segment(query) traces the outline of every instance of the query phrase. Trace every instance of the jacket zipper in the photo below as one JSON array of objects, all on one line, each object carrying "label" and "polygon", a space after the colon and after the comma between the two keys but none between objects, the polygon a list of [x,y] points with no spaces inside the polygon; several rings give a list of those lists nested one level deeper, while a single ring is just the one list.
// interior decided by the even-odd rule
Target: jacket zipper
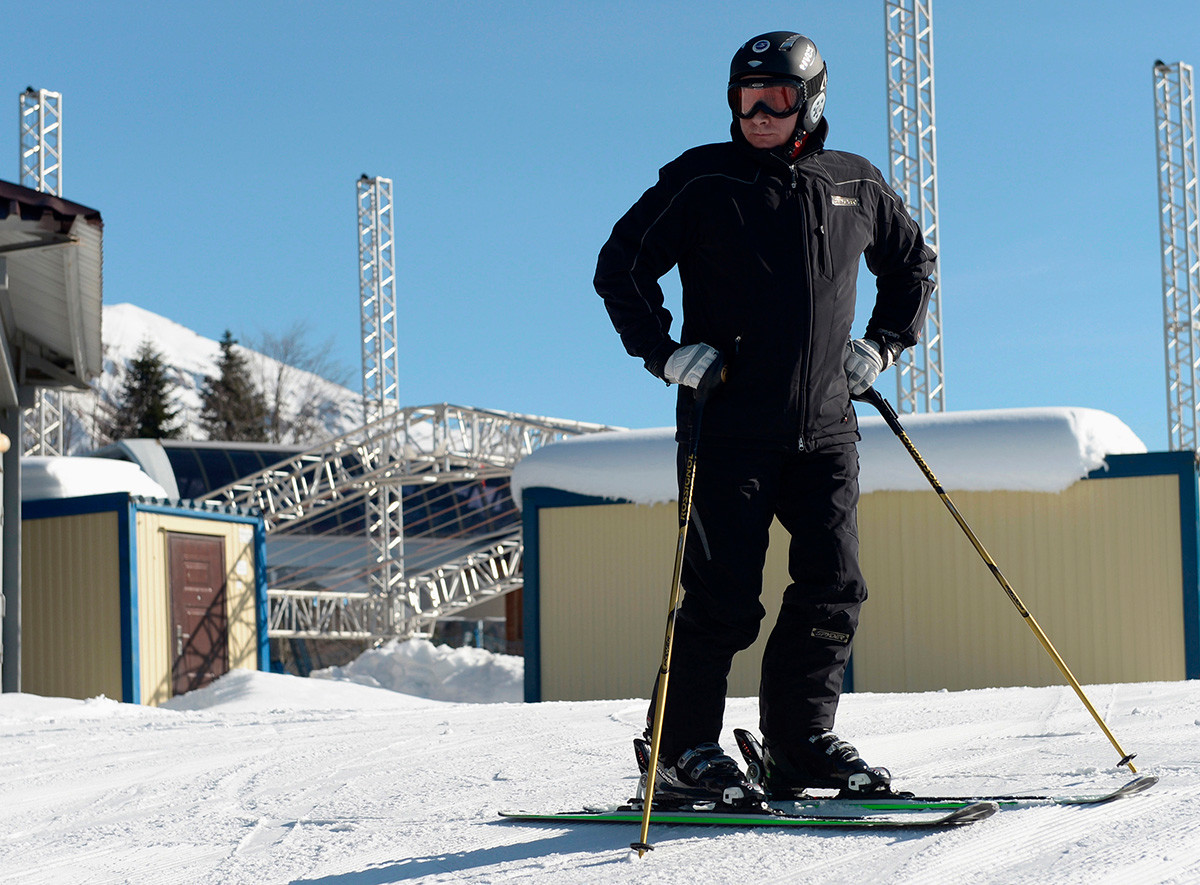
[{"label": "jacket zipper", "polygon": [[793,196],[797,201],[801,227],[801,241],[805,252],[804,263],[809,302],[808,335],[805,343],[804,362],[800,389],[798,451],[805,452],[808,448],[804,435],[804,429],[806,425],[808,377],[810,372],[812,343],[812,331],[815,309],[813,294],[813,285],[811,269],[811,258],[806,230],[807,224],[804,204],[799,191],[799,175],[797,167],[793,164],[791,168],[791,189]]},{"label": "jacket zipper", "polygon": [[826,228],[827,216],[825,198],[818,188],[814,187],[813,196],[818,238],[818,257],[819,264],[818,269],[823,276],[832,276],[832,265],[829,240]]}]

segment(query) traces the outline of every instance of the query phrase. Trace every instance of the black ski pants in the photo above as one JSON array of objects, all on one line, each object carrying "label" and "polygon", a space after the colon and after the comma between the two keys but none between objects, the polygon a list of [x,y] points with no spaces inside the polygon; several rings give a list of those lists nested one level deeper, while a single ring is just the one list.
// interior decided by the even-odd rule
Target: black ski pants
[{"label": "black ski pants", "polygon": [[[858,562],[857,511],[858,493],[858,454],[853,442],[806,453],[701,445],[695,471],[692,515],[685,551],[681,581],[684,593],[676,619],[660,756],[669,764],[690,747],[720,740],[728,678],[733,656],[755,642],[765,611],[760,600],[770,525],[776,516],[790,535],[788,565],[791,582],[784,592],[781,611],[765,645],[760,688],[760,728],[764,736],[778,745],[800,740],[814,729],[832,727],[862,602],[868,593]],[[687,452],[682,445],[677,456],[681,487]]]}]

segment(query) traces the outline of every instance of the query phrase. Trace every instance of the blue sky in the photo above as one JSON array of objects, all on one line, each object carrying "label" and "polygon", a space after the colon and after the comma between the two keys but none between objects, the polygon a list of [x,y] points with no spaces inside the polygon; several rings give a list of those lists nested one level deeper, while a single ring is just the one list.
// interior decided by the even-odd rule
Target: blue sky
[{"label": "blue sky", "polygon": [[[140,304],[214,339],[227,327],[246,339],[307,321],[315,341],[330,338],[355,387],[361,372],[354,183],[362,173],[394,179],[403,402],[445,402],[639,427],[671,424],[674,395],[625,354],[591,285],[596,254],[616,219],[655,180],[658,168],[692,145],[728,139],[729,115],[723,95],[730,56],[747,37],[773,29],[796,29],[815,39],[829,66],[829,145],[888,163],[882,0],[812,3],[425,2],[243,3],[42,3],[37,18],[50,24],[13,42],[5,68],[13,118],[9,180],[17,179],[16,97],[28,84],[64,94],[64,196],[97,208],[105,219],[105,301]],[[934,4],[944,358],[950,410],[1070,405],[1104,409],[1124,419],[1153,451],[1168,447],[1152,87],[1154,59],[1200,64],[1200,5],[1193,0],[1073,3],[972,1]],[[874,293],[869,275],[860,279],[860,305]]]}]

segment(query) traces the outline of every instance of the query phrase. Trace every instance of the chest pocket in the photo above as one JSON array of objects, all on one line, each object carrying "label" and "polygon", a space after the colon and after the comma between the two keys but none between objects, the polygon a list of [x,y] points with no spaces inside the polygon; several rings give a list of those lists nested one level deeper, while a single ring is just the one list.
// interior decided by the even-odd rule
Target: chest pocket
[{"label": "chest pocket", "polygon": [[816,275],[824,279],[832,279],[835,274],[832,241],[833,232],[830,222],[830,193],[828,188],[823,182],[815,182],[810,197],[810,205],[812,209],[810,241],[813,245],[813,270]]},{"label": "chest pocket", "polygon": [[836,189],[819,181],[815,186],[815,221],[816,271],[825,279],[832,279],[851,267],[857,270],[859,260],[869,244],[871,236],[871,221],[859,195],[844,187]]}]

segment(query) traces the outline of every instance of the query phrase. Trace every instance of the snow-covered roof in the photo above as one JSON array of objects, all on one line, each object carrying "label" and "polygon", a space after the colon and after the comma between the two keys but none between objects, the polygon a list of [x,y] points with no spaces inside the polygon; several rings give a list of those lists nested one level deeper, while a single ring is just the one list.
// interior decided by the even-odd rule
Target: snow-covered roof
[{"label": "snow-covered roof", "polygon": [[103,458],[75,457],[24,457],[21,462],[21,496],[23,501],[67,498],[120,492],[139,497],[165,499],[169,497],[167,491],[133,463]]},{"label": "snow-covered roof", "polygon": [[[900,416],[905,431],[945,489],[975,491],[1009,490],[1059,492],[1103,466],[1106,455],[1147,452],[1146,446],[1123,421],[1106,412],[1087,408],[1027,408],[919,414]],[[591,496],[649,504],[676,500],[674,427],[600,433],[577,437],[538,449],[516,465],[511,486],[519,505],[524,488],[547,487]],[[901,443],[878,415],[860,415],[860,484],[862,492],[928,490],[930,485]]]}]

